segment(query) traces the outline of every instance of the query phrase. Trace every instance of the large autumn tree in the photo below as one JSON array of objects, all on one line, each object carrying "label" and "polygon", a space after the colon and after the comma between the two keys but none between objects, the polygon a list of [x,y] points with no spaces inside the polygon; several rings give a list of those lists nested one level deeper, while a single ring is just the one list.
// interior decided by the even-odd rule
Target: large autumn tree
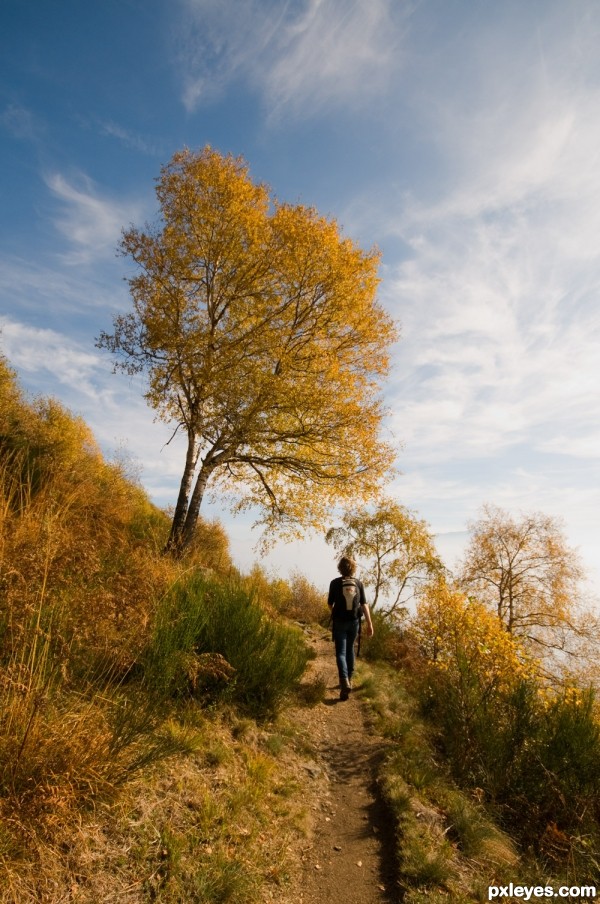
[{"label": "large autumn tree", "polygon": [[393,450],[379,438],[382,415],[379,386],[388,369],[388,349],[396,337],[395,325],[376,299],[379,253],[363,250],[341,234],[337,224],[305,206],[280,203],[265,185],[252,182],[244,159],[221,155],[209,146],[198,152],[179,151],[162,170],[156,188],[161,217],[157,225],[125,230],[121,250],[137,267],[129,282],[133,310],[115,317],[113,333],[103,333],[97,343],[114,353],[116,366],[130,373],[145,371],[148,377],[146,399],[161,418],[186,434],[187,450],[167,548],[178,553],[191,543],[207,484],[234,493],[237,509],[258,505],[266,528],[293,531],[299,526],[320,526],[330,505],[375,494],[393,462]]}]

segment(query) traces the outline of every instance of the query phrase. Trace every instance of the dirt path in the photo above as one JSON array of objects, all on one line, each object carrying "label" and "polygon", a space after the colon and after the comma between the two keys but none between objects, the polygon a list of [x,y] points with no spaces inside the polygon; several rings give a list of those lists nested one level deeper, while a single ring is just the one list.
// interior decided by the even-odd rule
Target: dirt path
[{"label": "dirt path", "polygon": [[312,665],[313,671],[325,679],[327,689],[323,703],[298,715],[315,752],[315,762],[305,767],[317,786],[313,805],[312,835],[310,843],[301,853],[303,869],[296,900],[306,904],[326,904],[342,901],[346,904],[391,904],[401,900],[394,889],[391,829],[384,808],[376,794],[376,765],[384,750],[384,741],[370,734],[360,698],[360,678],[348,701],[340,702],[338,680],[332,642],[321,633],[312,639],[318,656]]}]

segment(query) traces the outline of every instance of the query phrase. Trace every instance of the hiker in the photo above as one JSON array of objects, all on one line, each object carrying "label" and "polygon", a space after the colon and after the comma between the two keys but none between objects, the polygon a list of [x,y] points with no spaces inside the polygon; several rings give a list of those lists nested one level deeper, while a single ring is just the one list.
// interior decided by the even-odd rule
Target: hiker
[{"label": "hiker", "polygon": [[343,556],[338,563],[338,570],[341,576],[331,581],[328,596],[328,602],[332,615],[332,632],[340,683],[340,700],[347,700],[352,687],[352,677],[355,663],[354,644],[360,629],[360,619],[363,614],[366,620],[368,637],[373,635],[373,625],[362,582],[353,576],[357,566],[352,559]]}]

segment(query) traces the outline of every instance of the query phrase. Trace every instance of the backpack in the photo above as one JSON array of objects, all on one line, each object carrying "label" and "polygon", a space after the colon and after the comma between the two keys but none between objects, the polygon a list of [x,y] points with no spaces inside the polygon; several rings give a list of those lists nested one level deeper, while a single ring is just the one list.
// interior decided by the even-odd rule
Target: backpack
[{"label": "backpack", "polygon": [[362,611],[360,602],[361,596],[357,581],[351,577],[341,577],[341,582],[340,591],[337,596],[332,607],[330,618],[330,623],[332,626],[332,640],[334,639],[333,632],[333,622],[335,618],[343,619],[358,618],[357,652],[355,653],[360,657],[361,643]]},{"label": "backpack", "polygon": [[340,592],[332,608],[332,617],[344,619],[361,618],[362,614],[360,606],[360,593],[358,585],[355,579],[351,577],[342,577]]}]

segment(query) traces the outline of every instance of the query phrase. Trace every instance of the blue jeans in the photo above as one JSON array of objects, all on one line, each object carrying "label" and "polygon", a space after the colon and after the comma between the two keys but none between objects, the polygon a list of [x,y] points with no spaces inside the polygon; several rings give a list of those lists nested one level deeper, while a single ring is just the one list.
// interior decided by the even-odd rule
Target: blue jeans
[{"label": "blue jeans", "polygon": [[354,650],[354,644],[358,633],[359,623],[358,619],[350,620],[339,620],[337,619],[333,621],[333,627],[332,631],[335,648],[336,659],[340,683],[343,687],[345,682],[351,678],[354,670],[355,659]]}]

